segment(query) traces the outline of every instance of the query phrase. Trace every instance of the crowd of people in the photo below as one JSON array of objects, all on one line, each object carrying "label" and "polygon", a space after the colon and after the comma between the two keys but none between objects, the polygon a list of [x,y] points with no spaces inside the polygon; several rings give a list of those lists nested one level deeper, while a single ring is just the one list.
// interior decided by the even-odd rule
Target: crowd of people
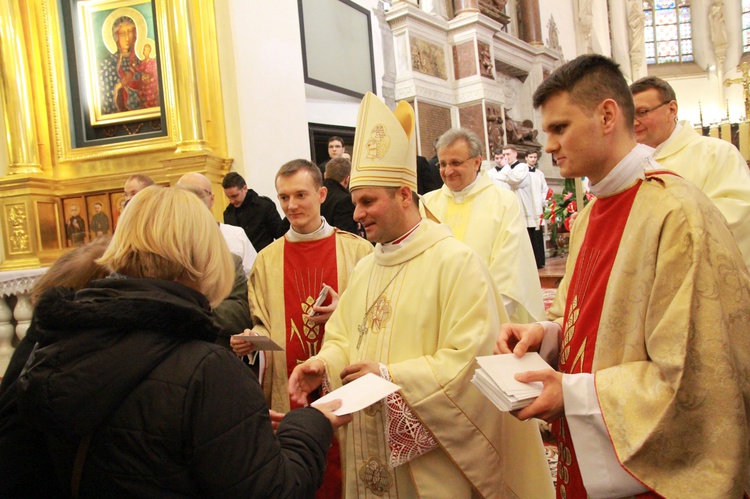
[{"label": "crowd of people", "polygon": [[[0,497],[555,497],[537,418],[551,423],[559,446],[557,497],[742,497],[750,486],[750,170],[732,144],[700,136],[677,118],[676,95],[665,81],[648,77],[629,86],[617,65],[606,57],[586,54],[557,69],[533,93],[551,154],[565,178],[588,177],[595,199],[574,220],[566,272],[551,308],[545,312],[537,269],[545,265],[540,218],[548,188],[537,162],[542,151],[529,152],[522,163],[513,144],[494,154],[495,166],[482,173],[482,141],[472,130],[449,129],[435,143],[436,161],[417,160],[414,109],[403,101],[393,111],[369,92],[361,102],[352,157],[346,158],[343,138],[332,137],[325,165],[298,158],[280,166],[275,178],[277,204],[252,190],[237,172],[228,173],[221,184],[229,203],[219,224],[210,213],[216,199],[209,178],[190,172],[168,189],[139,174],[124,183],[126,204],[113,235],[81,245],[57,261],[35,287],[32,326],[16,350],[0,387]],[[542,383],[542,394],[524,409],[503,413],[471,385],[478,355],[523,354],[539,351],[552,368],[516,374],[518,381]],[[311,405],[322,396],[369,373],[395,383],[400,389],[362,411],[336,416],[341,401]],[[437,171],[443,184],[419,195],[428,178]],[[256,348],[255,336],[268,337],[280,350]]]}]

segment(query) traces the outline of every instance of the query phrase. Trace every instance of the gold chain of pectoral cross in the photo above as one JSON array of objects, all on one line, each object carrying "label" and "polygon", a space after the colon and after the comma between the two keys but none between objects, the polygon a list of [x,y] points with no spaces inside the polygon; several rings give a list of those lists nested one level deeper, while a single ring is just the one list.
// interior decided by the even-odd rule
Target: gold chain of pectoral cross
[{"label": "gold chain of pectoral cross", "polygon": [[359,335],[357,346],[357,350],[359,350],[364,335],[368,333],[367,320],[368,315],[380,298],[394,281],[408,263],[408,262],[403,263],[395,274],[375,298],[368,308],[367,303],[369,302],[370,286],[371,284],[373,271],[372,270],[368,280],[368,285],[365,298],[365,304],[366,308],[362,322],[357,328]]}]

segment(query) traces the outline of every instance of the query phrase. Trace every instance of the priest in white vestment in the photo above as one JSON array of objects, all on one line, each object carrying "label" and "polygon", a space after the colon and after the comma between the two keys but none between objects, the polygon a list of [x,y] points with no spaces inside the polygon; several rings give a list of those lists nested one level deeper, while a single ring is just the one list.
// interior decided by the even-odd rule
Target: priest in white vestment
[{"label": "priest in white vestment", "polygon": [[437,145],[440,169],[444,184],[441,189],[425,194],[422,199],[422,205],[436,218],[450,227],[455,237],[476,251],[488,267],[495,283],[502,296],[503,302],[511,322],[532,322],[544,319],[543,299],[540,282],[531,245],[516,196],[510,191],[499,187],[493,183],[488,174],[480,174],[482,160],[480,139],[470,130],[461,128],[448,130],[440,138]]},{"label": "priest in white vestment", "polygon": [[678,106],[675,93],[669,83],[657,77],[644,77],[630,86],[635,104],[635,133],[637,142],[655,148],[654,157],[660,166],[673,171],[694,184],[710,198],[725,217],[743,255],[746,266],[750,269],[750,169],[738,149],[730,142],[716,138],[699,135],[688,121],[677,121]]}]

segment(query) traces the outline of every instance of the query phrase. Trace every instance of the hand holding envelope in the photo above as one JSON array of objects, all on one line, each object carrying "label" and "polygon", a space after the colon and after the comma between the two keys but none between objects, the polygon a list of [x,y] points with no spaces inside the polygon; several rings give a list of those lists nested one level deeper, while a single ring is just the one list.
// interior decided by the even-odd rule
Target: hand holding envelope
[{"label": "hand holding envelope", "polygon": [[390,382],[372,373],[369,373],[361,377],[322,397],[311,404],[314,407],[339,398],[342,402],[342,406],[332,413],[341,416],[353,413],[366,408],[381,400],[396,391],[400,390],[400,386]]}]

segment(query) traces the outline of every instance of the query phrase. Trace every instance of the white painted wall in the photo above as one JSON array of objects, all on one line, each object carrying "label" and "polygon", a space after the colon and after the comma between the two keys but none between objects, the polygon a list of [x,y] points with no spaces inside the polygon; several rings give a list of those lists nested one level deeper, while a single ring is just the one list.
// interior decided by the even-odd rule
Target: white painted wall
[{"label": "white painted wall", "polygon": [[[227,125],[229,155],[235,159],[232,169],[244,176],[251,188],[275,200],[274,176],[277,170],[284,162],[297,158],[311,159],[308,123],[355,126],[360,99],[310,86],[305,84],[297,2],[289,0],[266,2],[249,2],[245,0],[222,0],[215,3],[224,107]],[[383,54],[380,28],[372,10],[378,6],[378,0],[354,0],[357,4],[371,11],[376,88],[379,95],[383,69]],[[251,19],[268,21],[250,23]]]},{"label": "white painted wall", "polygon": [[541,0],[539,3],[540,11],[540,17],[544,43],[549,47],[549,31],[548,29],[550,18],[554,18],[559,34],[559,41],[562,48],[563,56],[564,60],[569,61],[573,59],[577,56],[575,35],[572,28],[574,25],[574,12],[572,0],[558,1]]},{"label": "white painted wall", "polygon": [[245,0],[223,0],[216,2],[217,28],[219,39],[222,87],[227,125],[229,155],[235,159],[233,169],[243,175],[252,189],[275,200],[274,176],[279,167],[288,160],[296,158],[309,158],[308,120],[304,82],[297,2],[291,1],[249,2]]}]

